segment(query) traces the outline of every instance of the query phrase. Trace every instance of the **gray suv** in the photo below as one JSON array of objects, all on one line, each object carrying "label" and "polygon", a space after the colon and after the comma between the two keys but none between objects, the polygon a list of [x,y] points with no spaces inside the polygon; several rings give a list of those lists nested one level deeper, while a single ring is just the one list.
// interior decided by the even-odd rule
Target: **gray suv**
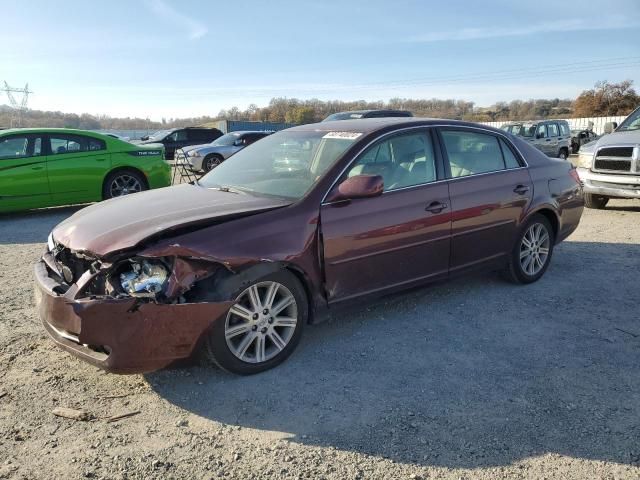
[{"label": "gray suv", "polygon": [[176,152],[176,162],[184,165],[192,171],[202,171],[207,172],[224,161],[230,156],[243,148],[260,139],[273,133],[269,131],[236,131],[224,135],[209,144],[197,145],[185,148]]},{"label": "gray suv", "polygon": [[543,121],[509,123],[501,127],[505,131],[522,137],[548,156],[567,159],[570,151],[571,137],[571,132],[567,120],[545,120]]}]

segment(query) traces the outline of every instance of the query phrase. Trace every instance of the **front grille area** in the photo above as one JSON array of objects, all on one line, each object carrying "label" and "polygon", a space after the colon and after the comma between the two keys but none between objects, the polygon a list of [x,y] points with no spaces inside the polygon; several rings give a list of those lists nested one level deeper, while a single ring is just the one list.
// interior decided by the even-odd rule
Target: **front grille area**
[{"label": "front grille area", "polygon": [[631,168],[631,160],[620,160],[606,159],[596,158],[594,166],[596,170],[620,171],[625,172],[630,172]]},{"label": "front grille area", "polygon": [[616,157],[631,158],[633,154],[633,147],[604,147],[598,151],[598,157]]},{"label": "front grille area", "polygon": [[594,170],[598,171],[602,171],[626,173],[631,173],[633,166],[633,160],[634,146],[609,146],[601,148],[597,151],[593,167]]}]

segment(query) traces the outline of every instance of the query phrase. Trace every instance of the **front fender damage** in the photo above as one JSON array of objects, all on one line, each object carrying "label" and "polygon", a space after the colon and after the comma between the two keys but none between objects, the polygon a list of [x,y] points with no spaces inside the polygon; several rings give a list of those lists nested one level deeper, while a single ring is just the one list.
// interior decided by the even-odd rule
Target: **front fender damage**
[{"label": "front fender damage", "polygon": [[164,294],[157,297],[135,297],[107,294],[104,290],[109,276],[113,273],[118,264],[104,263],[94,270],[86,273],[77,284],[70,288],[64,295],[66,301],[73,304],[73,315],[67,317],[72,320],[56,325],[69,332],[79,325],[78,339],[80,344],[90,346],[94,351],[108,354],[106,359],[85,358],[111,372],[124,373],[153,371],[167,366],[178,359],[191,357],[203,337],[216,321],[220,320],[234,303],[235,295],[254,280],[284,268],[283,264],[267,261],[241,261],[230,263],[209,257],[183,256],[187,251],[170,248],[159,251],[145,250],[139,253],[138,257],[171,259],[171,271]]},{"label": "front fender damage", "polygon": [[167,366],[178,359],[190,357],[196,348],[200,340],[216,319],[221,318],[228,309],[233,305],[232,301],[212,303],[172,304],[140,303],[138,299],[112,299],[97,303],[76,304],[75,312],[81,319],[81,331],[78,338],[81,344],[100,346],[108,352],[117,352],[117,355],[109,355],[103,367],[111,371],[120,373],[153,371]]}]

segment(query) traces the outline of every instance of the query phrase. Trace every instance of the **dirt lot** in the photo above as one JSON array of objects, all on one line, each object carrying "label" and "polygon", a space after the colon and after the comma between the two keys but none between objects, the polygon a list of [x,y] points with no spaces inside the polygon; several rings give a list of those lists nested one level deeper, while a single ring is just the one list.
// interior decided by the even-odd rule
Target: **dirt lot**
[{"label": "dirt lot", "polygon": [[[0,478],[301,478],[308,479],[511,478],[640,478],[640,202],[613,202],[606,211],[586,211],[579,230],[557,249],[547,275],[535,285],[520,287],[503,282],[497,274],[461,279],[385,299],[365,310],[361,309],[308,329],[297,351],[283,366],[259,376],[242,378],[194,365],[142,376],[117,376],[103,373],[54,347],[40,327],[32,305],[32,268],[52,227],[74,210],[61,209],[0,219],[0,397],[0,462]],[[51,412],[57,406],[87,409],[95,419],[87,422],[57,418]],[[108,416],[134,411],[140,414],[107,424]]]}]

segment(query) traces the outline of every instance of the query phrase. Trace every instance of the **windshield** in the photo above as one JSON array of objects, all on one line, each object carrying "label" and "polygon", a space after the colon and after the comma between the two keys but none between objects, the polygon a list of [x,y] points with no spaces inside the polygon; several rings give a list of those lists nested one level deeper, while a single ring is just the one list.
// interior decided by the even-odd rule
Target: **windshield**
[{"label": "windshield", "polygon": [[149,135],[149,140],[161,140],[165,137],[170,133],[171,133],[171,130],[161,130]]},{"label": "windshield", "polygon": [[625,131],[636,130],[640,129],[640,106],[626,118],[621,124],[616,131]]},{"label": "windshield", "polygon": [[[269,136],[239,151],[199,180],[199,185],[210,188],[222,188],[263,195],[288,198],[296,200],[304,196],[336,161],[362,134],[353,132],[297,131],[286,130]],[[294,163],[297,168],[283,168],[282,162],[285,158],[289,162]]]},{"label": "windshield", "polygon": [[211,143],[212,146],[233,146],[234,142],[240,137],[240,133],[229,133],[220,137]]},{"label": "windshield", "polygon": [[359,112],[339,112],[341,113],[336,113],[329,116],[324,120],[327,121],[344,120],[353,119],[358,119],[363,118],[364,114]]}]

